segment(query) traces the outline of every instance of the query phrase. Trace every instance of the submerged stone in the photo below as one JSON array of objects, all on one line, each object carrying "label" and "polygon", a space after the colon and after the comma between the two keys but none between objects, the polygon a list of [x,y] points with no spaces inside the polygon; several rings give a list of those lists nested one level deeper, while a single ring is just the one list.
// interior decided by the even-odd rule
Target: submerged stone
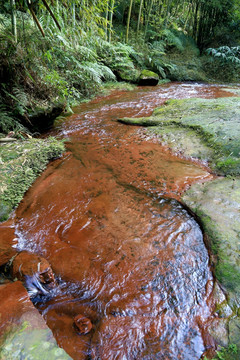
[{"label": "submerged stone", "polygon": [[30,300],[26,290],[20,281],[9,283],[9,284],[0,286],[1,317],[0,336],[0,358],[6,360],[17,360],[21,359],[38,360],[46,359],[51,360],[64,360],[71,359],[63,349],[59,348],[53,336],[51,331],[47,326],[41,316],[35,308]]},{"label": "submerged stone", "polygon": [[74,319],[74,324],[77,329],[77,330],[79,333],[80,334],[87,334],[91,331],[92,327],[92,325],[91,320],[84,316],[80,314],[78,314]]},{"label": "submerged stone", "polygon": [[14,258],[12,266],[12,272],[13,278],[17,278],[22,281],[24,280],[26,276],[33,276],[34,274],[38,274],[41,282],[47,284],[55,282],[54,276],[49,262],[45,259],[35,254],[23,251]]},{"label": "submerged stone", "polygon": [[54,275],[51,266],[47,260],[35,254],[26,251],[22,251],[13,259],[11,271],[12,277],[17,279],[23,281],[31,297],[34,297],[38,295],[47,295],[50,290],[56,285]]}]

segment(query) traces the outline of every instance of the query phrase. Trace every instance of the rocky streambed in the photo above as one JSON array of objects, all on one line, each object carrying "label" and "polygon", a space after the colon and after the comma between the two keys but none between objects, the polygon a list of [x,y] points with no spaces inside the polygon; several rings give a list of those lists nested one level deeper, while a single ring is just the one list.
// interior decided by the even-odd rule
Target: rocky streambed
[{"label": "rocky streambed", "polygon": [[[12,280],[3,277],[0,289],[1,303],[1,355],[3,359],[36,358],[39,347],[48,350],[53,359],[115,359],[160,359],[197,360],[205,354],[211,357],[219,345],[239,344],[239,124],[239,98],[232,95],[237,89],[225,91],[218,86],[195,84],[167,84],[154,88],[139,88],[131,92],[116,92],[104,98],[99,98],[76,109],[75,114],[58,124],[52,133],[66,140],[67,151],[62,158],[52,162],[27,193],[11,219],[1,225],[1,270],[8,269]],[[148,128],[126,126],[116,122],[119,117],[126,124],[144,125]],[[57,342],[66,352],[58,347],[41,316],[45,319]],[[238,359],[239,351],[234,346],[232,359]],[[41,315],[33,307],[28,297],[31,296]],[[207,163],[218,176],[211,174]],[[152,109],[162,105],[152,114]],[[224,99],[212,99],[220,96]]]},{"label": "rocky streambed", "polygon": [[[181,201],[196,214],[203,228],[208,246],[210,250],[214,273],[226,296],[220,296],[215,310],[223,320],[215,321],[211,333],[221,345],[226,346],[231,342],[240,346],[240,239],[240,97],[229,97],[217,99],[203,99],[197,98],[193,99],[171,100],[167,101],[165,105],[155,110],[152,116],[147,118],[123,118],[118,121],[128,124],[147,126],[147,136],[155,138],[170,148],[173,152],[185,157],[203,161],[209,164],[218,177],[205,183],[192,185],[181,197]],[[239,89],[232,89],[237,94]]]}]

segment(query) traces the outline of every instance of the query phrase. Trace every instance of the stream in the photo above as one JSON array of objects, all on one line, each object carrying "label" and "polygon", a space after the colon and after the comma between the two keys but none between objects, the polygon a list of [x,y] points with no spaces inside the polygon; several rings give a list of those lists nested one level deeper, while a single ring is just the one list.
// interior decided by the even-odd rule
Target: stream
[{"label": "stream", "polygon": [[[48,295],[36,300],[36,306],[51,329],[59,345],[75,360],[140,360],[198,360],[205,351],[216,345],[206,331],[214,317],[211,298],[214,281],[209,265],[209,258],[200,227],[193,217],[179,201],[182,195],[193,183],[211,180],[213,176],[206,165],[173,154],[166,146],[162,146],[157,139],[149,138],[144,128],[119,124],[116,118],[149,116],[155,107],[162,105],[166,100],[195,97],[213,98],[233,95],[213,85],[190,83],[171,83],[155,87],[139,87],[132,91],[115,90],[109,95],[99,97],[74,109],[74,114],[59,122],[49,134],[65,138],[67,151],[62,158],[51,163],[26,194],[22,202],[16,211],[14,221],[19,251],[26,250],[40,255],[48,260],[58,281],[58,285]],[[79,315],[86,317],[93,326],[87,334],[79,334],[72,320]]]}]

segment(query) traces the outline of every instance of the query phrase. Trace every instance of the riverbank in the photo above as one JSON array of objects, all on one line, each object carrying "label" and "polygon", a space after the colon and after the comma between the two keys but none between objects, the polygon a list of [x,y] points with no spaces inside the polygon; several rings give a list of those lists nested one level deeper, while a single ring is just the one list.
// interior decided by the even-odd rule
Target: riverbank
[{"label": "riverbank", "polygon": [[[58,158],[64,152],[64,143],[53,138],[43,139],[28,139],[22,140],[10,138],[6,138],[1,140],[0,151],[0,168],[1,172],[0,179],[1,184],[0,191],[0,221],[5,221],[23,198],[24,194],[51,160]],[[7,142],[9,139],[13,140],[11,143]]]},{"label": "riverbank", "polygon": [[[239,261],[240,251],[239,244],[240,222],[239,218],[240,200],[240,157],[239,96],[219,99],[196,99],[170,100],[162,107],[156,109],[151,117],[135,119],[128,118],[120,119],[121,123],[146,126],[148,136],[152,136],[181,156],[203,161],[209,164],[215,174],[221,175],[217,179],[200,184],[194,184],[182,197],[183,203],[196,214],[203,228],[210,250],[214,273],[226,295],[220,298],[216,311],[223,320],[215,322],[212,334],[220,344],[226,346],[231,342],[240,347],[239,339],[240,311],[240,265]],[[238,93],[239,89],[231,90]]]}]

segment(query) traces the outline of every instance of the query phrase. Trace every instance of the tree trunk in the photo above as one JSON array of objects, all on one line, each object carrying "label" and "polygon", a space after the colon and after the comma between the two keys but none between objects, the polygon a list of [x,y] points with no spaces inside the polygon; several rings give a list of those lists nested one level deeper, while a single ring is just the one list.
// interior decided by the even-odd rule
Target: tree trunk
[{"label": "tree trunk", "polygon": [[111,4],[110,15],[109,24],[109,28],[108,41],[111,42],[112,28],[113,16],[114,8],[115,0],[111,0]]},{"label": "tree trunk", "polygon": [[128,15],[127,21],[126,34],[126,44],[128,41],[129,30],[130,22],[132,8],[133,0],[130,0]]},{"label": "tree trunk", "polygon": [[146,38],[147,31],[148,29],[148,25],[150,20],[151,12],[152,12],[153,0],[151,0],[148,13],[146,22],[145,29],[144,38]]},{"label": "tree trunk", "polygon": [[140,25],[141,16],[142,12],[143,0],[140,0],[140,4],[138,17],[137,30],[137,38],[138,36]]},{"label": "tree trunk", "polygon": [[10,0],[11,7],[11,11],[12,25],[12,31],[14,38],[15,42],[17,42],[17,26],[16,15],[16,11],[15,0]]}]

